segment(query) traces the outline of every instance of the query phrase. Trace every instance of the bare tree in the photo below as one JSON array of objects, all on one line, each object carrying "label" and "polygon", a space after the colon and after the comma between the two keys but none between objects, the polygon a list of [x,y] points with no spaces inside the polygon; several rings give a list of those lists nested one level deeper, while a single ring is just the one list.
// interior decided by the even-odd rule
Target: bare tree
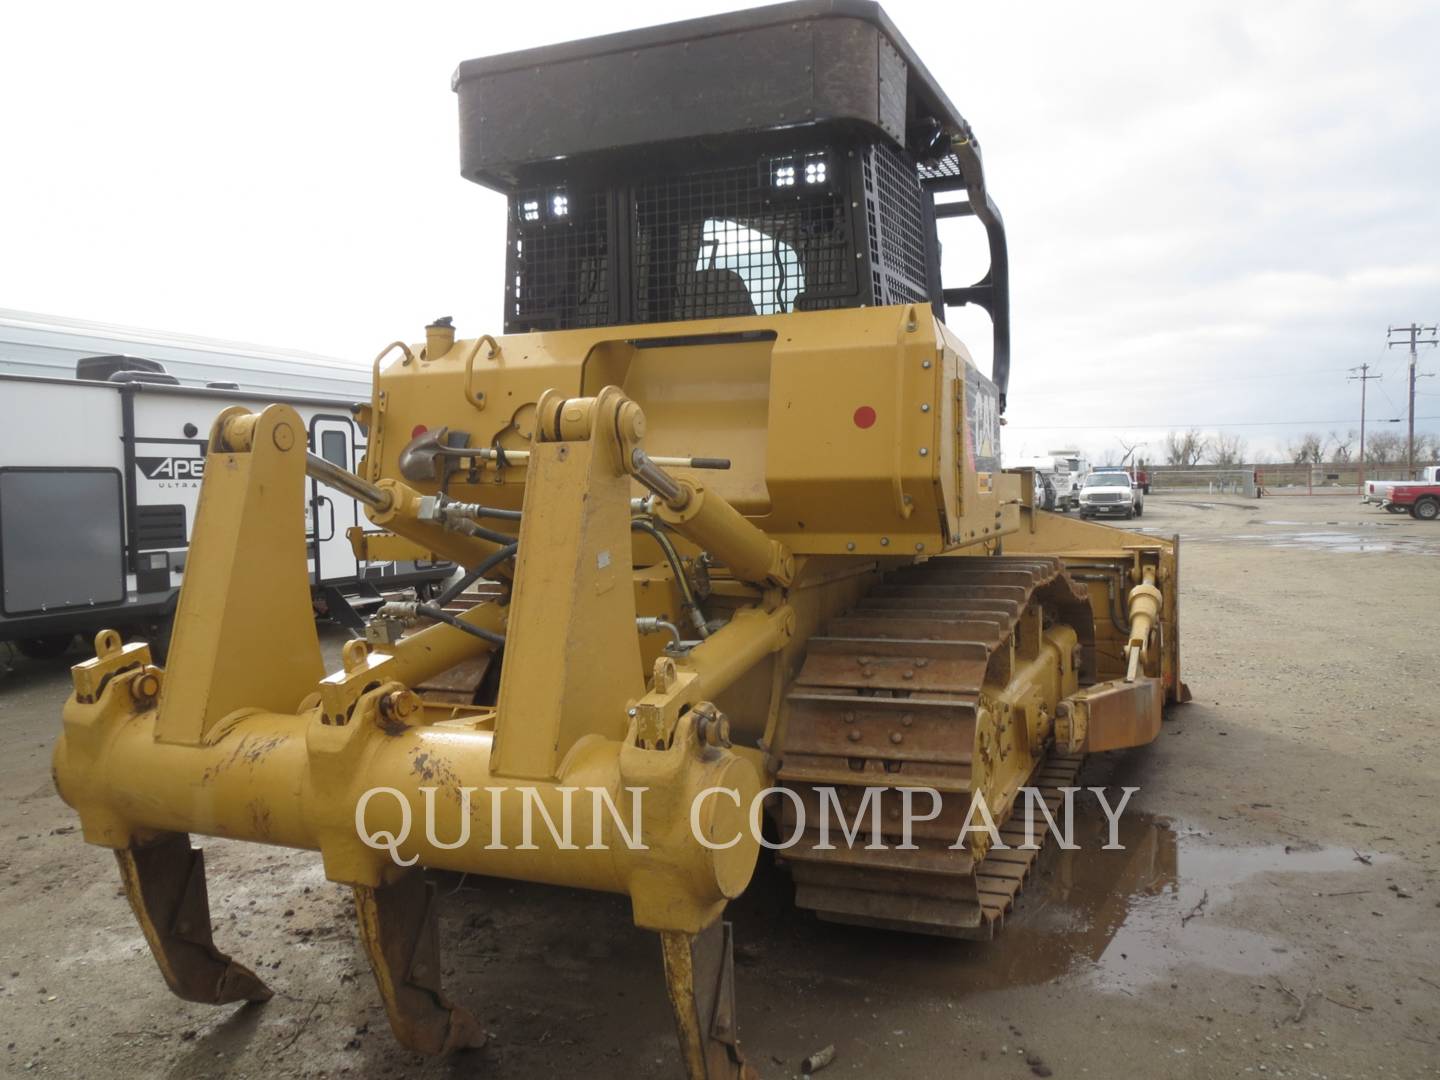
[{"label": "bare tree", "polygon": [[1405,460],[1405,440],[1398,433],[1382,431],[1368,437],[1366,445],[1366,457],[1368,461],[1378,464],[1384,464]]},{"label": "bare tree", "polygon": [[1332,430],[1329,434],[1331,449],[1329,456],[1332,461],[1342,463],[1351,462],[1354,453],[1353,449],[1357,440],[1357,433],[1352,429],[1343,436]]},{"label": "bare tree", "polygon": [[1164,449],[1167,464],[1172,465],[1193,466],[1199,464],[1207,448],[1207,438],[1197,429],[1192,428],[1182,433],[1173,431],[1168,433],[1165,440]]},{"label": "bare tree", "polygon": [[1229,434],[1221,432],[1216,434],[1209,444],[1210,462],[1217,466],[1227,468],[1240,466],[1244,461],[1246,454],[1246,441],[1237,434]]},{"label": "bare tree", "polygon": [[1312,432],[1303,435],[1289,444],[1288,453],[1292,462],[1298,464],[1319,464],[1324,458],[1324,440],[1317,434]]}]

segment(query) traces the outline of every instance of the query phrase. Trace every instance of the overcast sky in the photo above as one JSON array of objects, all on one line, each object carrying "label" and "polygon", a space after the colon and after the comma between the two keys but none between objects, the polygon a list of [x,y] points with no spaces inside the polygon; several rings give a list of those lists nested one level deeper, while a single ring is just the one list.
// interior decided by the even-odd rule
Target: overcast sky
[{"label": "overcast sky", "polygon": [[[1370,385],[1372,419],[1404,416],[1406,357],[1385,347],[1387,323],[1440,322],[1440,101],[1436,75],[1440,4],[1417,2],[983,4],[890,0],[884,5],[977,132],[1010,238],[1015,342],[1006,446],[1012,455],[1076,443],[1100,455],[1120,438],[1147,440],[1154,455],[1167,427],[1227,428],[1272,449],[1303,432],[1358,427],[1359,394],[1346,369],[1367,361],[1385,378]],[[726,3],[470,4],[8,4],[0,46],[0,306],[311,350],[365,364],[390,339],[418,339],[431,317],[452,313],[463,337],[500,328],[504,200],[459,178],[452,71],[461,59],[728,9]],[[983,263],[959,232],[946,247],[949,284]],[[951,319],[988,367],[988,322],[962,312]],[[1440,378],[1421,380],[1416,414],[1440,418]],[[1440,371],[1434,348],[1421,370]]]}]

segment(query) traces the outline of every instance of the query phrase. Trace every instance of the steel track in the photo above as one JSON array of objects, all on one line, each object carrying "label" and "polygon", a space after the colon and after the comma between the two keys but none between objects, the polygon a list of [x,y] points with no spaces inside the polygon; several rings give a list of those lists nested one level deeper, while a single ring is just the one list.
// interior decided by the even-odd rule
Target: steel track
[{"label": "steel track", "polygon": [[[966,849],[952,849],[969,807],[973,782],[985,783],[990,748],[975,729],[988,672],[993,679],[1023,613],[1039,602],[1088,619],[1088,606],[1055,557],[940,558],[892,572],[852,609],[830,620],[810,644],[806,661],[787,696],[788,718],[778,777],[805,805],[805,830],[800,842],[780,853],[794,874],[797,904],[828,920],[953,937],[989,939],[1002,924],[1042,848],[1022,849],[1026,830],[1008,803],[992,807],[1008,850],[993,847],[978,863]],[[824,787],[833,787],[847,821],[855,821],[869,788],[877,788],[885,849],[867,849],[868,831],[853,846],[831,825],[831,850],[817,849],[820,806]],[[1080,767],[1083,755],[1051,752],[1039,756],[1027,776],[1053,814]],[[900,850],[904,808],[899,787],[929,787],[942,793],[943,807],[937,819],[913,824],[913,850]],[[794,807],[783,801],[782,834],[795,827]],[[1042,847],[1049,832],[1037,812],[1034,838]],[[929,812],[925,795],[916,795],[916,815]]]}]

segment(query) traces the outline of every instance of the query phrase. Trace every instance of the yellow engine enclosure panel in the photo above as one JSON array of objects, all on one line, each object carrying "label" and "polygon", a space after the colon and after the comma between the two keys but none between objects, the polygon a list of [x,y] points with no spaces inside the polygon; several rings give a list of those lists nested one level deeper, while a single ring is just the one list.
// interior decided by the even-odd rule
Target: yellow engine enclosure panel
[{"label": "yellow engine enclosure panel", "polygon": [[[726,458],[729,470],[673,470],[713,490],[796,554],[924,555],[992,539],[1018,527],[1018,480],[1000,474],[994,385],[976,369],[966,349],[924,305],[901,306],[561,331],[457,341],[440,356],[421,348],[377,371],[367,469],[371,480],[398,476],[399,454],[414,433],[441,427],[466,435],[468,446],[523,450],[534,432],[536,401],[548,388],[581,398],[614,384],[641,407],[647,419],[646,446],[651,455]],[[521,505],[525,469],[492,466],[450,478],[448,494],[514,509]]]}]

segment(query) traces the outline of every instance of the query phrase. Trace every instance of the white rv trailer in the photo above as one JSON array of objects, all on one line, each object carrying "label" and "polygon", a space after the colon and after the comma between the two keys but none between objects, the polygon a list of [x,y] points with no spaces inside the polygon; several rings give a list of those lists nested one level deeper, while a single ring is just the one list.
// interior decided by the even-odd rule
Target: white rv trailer
[{"label": "white rv trailer", "polygon": [[[236,404],[256,411],[277,400],[295,406],[307,426],[310,450],[352,471],[365,450],[364,437],[352,415],[351,404],[368,396],[368,382],[355,380],[355,394],[344,396],[183,386],[145,361],[121,356],[80,359],[79,368],[89,379],[0,374],[0,641],[13,641],[32,656],[59,653],[79,634],[121,627],[164,648],[182,580],[202,477],[208,433],[219,411]],[[308,563],[318,611],[355,630],[364,627],[358,609],[379,602],[380,590],[431,585],[454,569],[447,563],[362,563],[355,558],[346,530],[367,525],[362,509],[352,497],[309,479],[303,507],[307,522]],[[248,369],[230,368],[228,382],[247,382]]]},{"label": "white rv trailer", "polygon": [[1085,476],[1089,471],[1088,463],[1078,450],[1058,450],[1039,456],[1027,456],[1013,459],[1007,458],[1006,468],[1030,468],[1047,481],[1050,489],[1046,494],[1048,504],[1044,508],[1064,512],[1079,507],[1079,492]]},{"label": "white rv trailer", "polygon": [[1091,469],[1089,462],[1079,449],[1061,449],[1048,452],[1055,462],[1057,498],[1065,509],[1079,509],[1079,492]]},{"label": "white rv trailer", "polygon": [[[1046,510],[1059,510],[1063,512],[1069,504],[1061,499],[1057,482],[1057,463],[1052,457],[1023,457],[1018,459],[1006,458],[1005,469],[1032,469],[1037,476],[1036,493],[1037,505]],[[1069,486],[1067,482],[1064,487],[1069,491]]]},{"label": "white rv trailer", "polygon": [[88,357],[118,354],[155,360],[183,386],[235,383],[262,400],[272,400],[274,395],[302,395],[367,401],[370,394],[370,369],[331,357],[295,350],[0,308],[0,374],[73,378],[78,360]]}]

